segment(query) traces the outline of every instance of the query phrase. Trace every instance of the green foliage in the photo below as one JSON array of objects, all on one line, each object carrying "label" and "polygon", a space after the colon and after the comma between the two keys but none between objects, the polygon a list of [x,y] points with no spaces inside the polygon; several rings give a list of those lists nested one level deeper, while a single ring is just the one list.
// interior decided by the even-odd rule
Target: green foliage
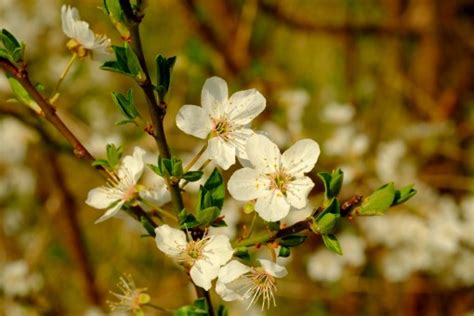
[{"label": "green foliage", "polygon": [[117,147],[113,144],[107,144],[106,149],[107,159],[99,159],[95,160],[91,165],[95,167],[100,166],[108,170],[115,170],[119,164],[121,158],[123,154],[123,148],[120,146]]},{"label": "green foliage", "polygon": [[214,206],[212,206],[201,210],[196,213],[196,219],[199,223],[201,225],[209,225],[215,221],[220,214],[220,209]]},{"label": "green foliage", "polygon": [[126,20],[119,0],[104,0],[103,3],[105,12],[109,17],[114,26],[123,38],[126,39],[130,37],[130,32],[126,24]]},{"label": "green foliage", "polygon": [[207,302],[205,298],[200,298],[196,300],[195,300],[193,304],[191,305],[186,305],[181,307],[173,312],[173,316],[200,316],[209,315]]},{"label": "green foliage", "polygon": [[413,187],[413,185],[409,185],[397,190],[396,189],[395,195],[394,202],[393,200],[392,206],[398,205],[405,202],[415,195],[417,192]]},{"label": "green foliage", "polygon": [[182,177],[185,180],[190,181],[188,182],[193,182],[197,181],[201,179],[203,175],[203,172],[198,170],[199,171],[189,171],[185,173]]},{"label": "green foliage", "polygon": [[24,43],[20,43],[10,32],[3,28],[0,33],[0,40],[5,48],[0,48],[0,57],[5,58],[14,63],[18,63],[23,61],[23,58],[25,46]]},{"label": "green foliage", "polygon": [[307,236],[299,235],[290,235],[288,236],[282,237],[280,240],[280,245],[284,247],[293,247],[297,246],[301,244],[306,240]]},{"label": "green foliage", "polygon": [[157,166],[149,164],[150,169],[160,176],[165,177],[174,177],[179,178],[183,175],[183,171],[182,162],[179,158],[173,156],[170,159],[159,156],[158,159]]},{"label": "green foliage", "polygon": [[40,113],[41,109],[26,90],[21,84],[20,82],[13,77],[7,74],[7,77],[11,88],[16,98],[19,102],[28,106],[34,110],[35,112]]},{"label": "green foliage", "polygon": [[175,56],[168,58],[162,56],[161,54],[156,57],[157,75],[157,85],[156,89],[158,93],[160,101],[164,101],[166,95],[169,90],[171,82],[171,76],[172,70],[176,61],[176,57]]},{"label": "green foliage", "polygon": [[319,178],[321,179],[324,185],[325,191],[325,196],[326,200],[328,200],[338,195],[342,186],[343,180],[343,173],[341,169],[335,169],[337,170],[333,170],[331,174],[327,172],[322,172],[318,173]]},{"label": "green foliage", "polygon": [[340,255],[343,255],[341,247],[335,235],[331,234],[323,234],[322,236],[324,244],[326,247],[328,249]]},{"label": "green foliage", "polygon": [[198,200],[196,208],[196,218],[200,225],[208,226],[213,224],[215,220],[219,217],[224,201],[225,195],[225,189],[224,180],[217,167],[206,181],[204,185],[201,185],[198,195]]},{"label": "green foliage", "polygon": [[354,209],[353,213],[360,216],[366,216],[383,215],[388,208],[393,204],[396,194],[396,190],[393,183],[388,183],[379,188],[365,199],[360,206]]},{"label": "green foliage", "polygon": [[118,122],[115,124],[121,125],[129,123],[133,123],[136,118],[140,116],[136,109],[133,97],[133,93],[132,89],[129,89],[126,95],[116,92],[112,92],[112,97],[114,102],[119,108],[122,113],[125,117],[125,119]]},{"label": "green foliage", "polygon": [[178,215],[180,228],[183,229],[188,229],[196,227],[200,225],[200,224],[197,220],[193,214],[188,213],[186,209],[182,209]]},{"label": "green foliage", "polygon": [[312,231],[316,233],[327,234],[333,232],[334,229],[340,216],[340,206],[338,200],[333,197],[330,201],[328,206],[320,213],[316,215],[311,226]]},{"label": "green foliage", "polygon": [[146,78],[139,61],[133,49],[126,42],[121,46],[112,46],[116,59],[115,61],[108,61],[104,63],[101,67],[101,69],[119,73],[133,77],[138,83],[144,82]]},{"label": "green foliage", "polygon": [[284,257],[285,258],[290,256],[291,252],[290,248],[289,247],[281,246],[279,252],[278,256],[280,257]]},{"label": "green foliage", "polygon": [[234,251],[234,256],[238,257],[239,258],[246,260],[250,260],[250,256],[248,248],[245,246],[240,246],[242,247],[235,248]]},{"label": "green foliage", "polygon": [[228,316],[229,313],[228,312],[227,308],[223,305],[219,305],[217,311],[217,316]]},{"label": "green foliage", "polygon": [[140,216],[140,221],[142,225],[145,229],[149,235],[154,237],[156,234],[154,228],[146,217],[142,216],[141,218]]}]

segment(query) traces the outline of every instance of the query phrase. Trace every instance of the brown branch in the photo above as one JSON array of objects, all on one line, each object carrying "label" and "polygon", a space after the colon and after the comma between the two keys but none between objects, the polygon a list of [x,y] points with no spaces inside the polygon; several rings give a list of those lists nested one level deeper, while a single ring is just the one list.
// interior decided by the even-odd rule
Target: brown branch
[{"label": "brown branch", "polygon": [[405,25],[388,24],[384,25],[378,24],[353,24],[335,25],[319,24],[303,17],[294,15],[283,11],[278,5],[273,4],[260,0],[259,3],[261,10],[277,21],[291,28],[304,32],[310,32],[325,33],[336,36],[346,36],[344,35],[355,33],[371,35],[377,35],[392,36],[405,35],[417,37],[420,33],[416,30]]},{"label": "brown branch", "polygon": [[[65,138],[72,146],[74,150],[74,154],[78,157],[90,162],[92,162],[96,160],[87,150],[84,146],[57,115],[55,109],[41,94],[31,82],[25,66],[18,68],[8,60],[4,58],[0,58],[0,67],[10,75],[17,79],[41,109],[45,119],[51,123]],[[144,215],[153,227],[157,227],[157,224],[142,210],[138,212],[138,208],[131,208],[139,220]],[[101,166],[97,166],[96,169],[106,178],[111,174]]]}]

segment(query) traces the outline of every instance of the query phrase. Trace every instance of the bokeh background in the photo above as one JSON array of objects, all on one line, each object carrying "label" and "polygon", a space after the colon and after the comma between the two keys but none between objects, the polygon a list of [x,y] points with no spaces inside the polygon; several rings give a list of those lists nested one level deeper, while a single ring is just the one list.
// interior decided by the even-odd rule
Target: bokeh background
[{"label": "bokeh background", "polygon": [[[278,283],[277,306],[262,314],[276,315],[474,315],[474,96],[473,92],[474,2],[467,0],[291,0],[287,1],[253,0],[205,1],[189,0],[150,0],[142,27],[145,52],[151,69],[156,54],[177,55],[165,126],[173,152],[187,160],[203,144],[179,131],[174,124],[175,114],[182,104],[198,104],[203,81],[214,74],[227,79],[231,92],[254,87],[267,97],[267,108],[253,126],[264,131],[283,149],[300,138],[311,137],[320,143],[323,152],[314,173],[340,167],[346,172],[342,197],[368,193],[384,183],[394,180],[399,187],[413,183],[419,193],[408,203],[390,210],[384,217],[347,220],[337,231],[345,254],[342,258],[324,249],[319,238],[312,237],[284,261],[291,273]],[[162,256],[150,238],[141,238],[142,228],[126,216],[94,225],[101,212],[84,205],[88,191],[103,181],[86,163],[77,161],[62,138],[47,123],[28,114],[23,105],[15,103],[6,77],[0,77],[0,314],[9,315],[100,315],[109,313],[106,300],[114,300],[108,291],[118,291],[115,285],[122,273],[131,273],[138,287],[146,287],[154,304],[172,309],[193,301],[194,292],[178,267]],[[139,109],[145,104],[140,92],[130,79],[100,70],[99,64],[88,59],[76,63],[63,84],[57,106],[59,114],[93,154],[103,158],[106,143],[122,144],[127,154],[137,145],[147,149],[151,163],[157,155],[153,140],[136,127],[114,125],[121,117],[111,98],[111,92],[134,89]],[[45,87],[45,94],[50,93],[70,57],[61,28],[60,13],[61,1],[0,0],[0,27],[7,28],[25,43],[31,77]],[[121,40],[100,8],[101,1],[67,1],[76,7],[95,32],[106,34],[116,43]],[[252,219],[235,202],[227,202],[226,212],[232,236]],[[231,304],[231,315],[260,315],[259,307],[245,311],[246,305]],[[318,206],[323,186],[318,182],[311,198],[313,208]],[[309,211],[296,212],[288,222],[303,218]],[[161,313],[147,308],[147,316]],[[80,253],[87,252],[87,261]]]}]

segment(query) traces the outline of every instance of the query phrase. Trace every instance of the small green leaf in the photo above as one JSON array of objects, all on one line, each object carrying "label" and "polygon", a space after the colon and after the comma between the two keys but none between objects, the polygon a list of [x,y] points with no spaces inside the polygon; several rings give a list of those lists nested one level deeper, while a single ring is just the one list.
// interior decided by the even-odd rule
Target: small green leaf
[{"label": "small green leaf", "polygon": [[342,186],[343,180],[343,173],[341,169],[335,169],[337,170],[333,170],[331,174],[327,172],[322,172],[318,173],[319,178],[321,179],[324,185],[325,191],[325,196],[327,200],[337,196],[339,193]]},{"label": "small green leaf", "polygon": [[10,84],[11,88],[15,95],[18,101],[28,106],[34,110],[35,112],[40,113],[41,109],[26,90],[21,84],[20,82],[11,76],[7,75],[8,80]]},{"label": "small green leaf", "polygon": [[155,173],[160,176],[163,176],[163,174],[160,167],[155,165],[149,164],[146,165]]},{"label": "small green leaf", "polygon": [[[2,57],[6,58],[15,63],[21,62],[23,58],[24,48],[24,44],[19,42],[10,32],[3,28],[0,33],[0,39],[3,44],[5,48],[4,52],[2,53]],[[3,56],[5,53],[6,52],[6,56]]]},{"label": "small green leaf", "polygon": [[212,199],[213,203],[213,206],[215,206],[221,209],[223,205],[225,196],[225,189],[224,180],[217,168],[215,168],[212,173],[206,181],[204,185],[205,189],[211,192]]},{"label": "small green leaf", "polygon": [[176,61],[176,57],[175,56],[168,58],[161,55],[156,56],[157,74],[157,89],[159,96],[160,100],[164,100],[165,97],[169,89],[171,81],[171,75],[173,67]]},{"label": "small green leaf", "polygon": [[171,170],[172,168],[171,172],[172,176],[179,177],[181,177],[183,174],[183,169],[182,162],[179,158],[173,157],[172,156],[171,163],[172,163]]},{"label": "small green leaf", "polygon": [[140,221],[145,229],[149,235],[154,237],[156,234],[154,228],[150,222],[143,216],[141,218],[140,216]]},{"label": "small green leaf", "polygon": [[108,61],[104,63],[101,67],[101,69],[116,72],[130,76],[137,80],[138,82],[142,82],[146,79],[143,71],[141,68],[138,58],[132,48],[125,42],[123,47],[121,46],[112,46],[116,59],[115,61]]},{"label": "small green leaf", "polygon": [[228,316],[228,311],[226,307],[227,306],[221,305],[219,305],[217,311],[217,316]]},{"label": "small green leaf", "polygon": [[399,205],[400,204],[405,202],[415,195],[417,192],[413,187],[413,185],[408,185],[396,191],[394,200],[391,206]]},{"label": "small green leaf", "polygon": [[353,213],[360,216],[364,216],[383,215],[386,210],[391,206],[395,199],[396,191],[393,183],[388,183],[378,189],[364,200],[360,206],[354,209]]},{"label": "small green leaf", "polygon": [[184,179],[190,182],[194,182],[200,180],[203,175],[203,172],[201,171],[188,171],[181,177]]},{"label": "small green leaf", "polygon": [[117,166],[123,153],[123,149],[121,146],[117,147],[113,144],[107,144],[106,149],[107,157],[110,167],[113,169]]},{"label": "small green leaf", "polygon": [[186,208],[182,209],[178,215],[180,227],[182,229],[189,229],[194,227],[199,226],[199,223],[194,216],[194,215],[188,213],[186,209],[184,209]]},{"label": "small green leaf", "polygon": [[330,201],[328,206],[320,213],[316,217],[313,221],[311,228],[313,232],[317,233],[326,234],[331,233],[334,229],[340,216],[340,206],[338,200],[333,197]]},{"label": "small green leaf", "polygon": [[235,256],[242,259],[249,260],[250,258],[249,250],[248,249],[246,246],[240,246],[242,247],[235,248],[234,251],[234,256]]},{"label": "small green leaf", "polygon": [[342,250],[338,241],[335,235],[331,234],[323,234],[322,236],[324,244],[326,247],[328,249],[340,255],[342,255]]},{"label": "small green leaf", "polygon": [[282,257],[286,258],[290,256],[291,252],[290,248],[289,247],[281,246],[279,252],[278,256],[281,257]]},{"label": "small green leaf", "polygon": [[126,95],[116,92],[112,92],[112,97],[114,102],[119,108],[123,115],[128,119],[133,121],[135,118],[139,116],[139,114],[135,106],[133,97],[133,93],[132,89],[129,89]]},{"label": "small green leaf", "polygon": [[209,207],[201,210],[196,213],[196,218],[200,225],[208,225],[212,223],[220,214],[220,209],[216,207]]},{"label": "small green leaf", "polygon": [[138,82],[144,82],[146,78],[144,73],[141,67],[139,60],[134,51],[129,45],[125,42],[124,46],[126,50],[124,51],[126,52],[127,64],[129,71],[130,74],[133,75]]},{"label": "small green leaf", "polygon": [[301,244],[305,241],[307,237],[306,236],[298,235],[289,235],[291,236],[286,236],[280,239],[280,245],[284,246],[285,247],[293,247],[297,246]]},{"label": "small green leaf", "polygon": [[103,159],[99,159],[92,162],[92,164],[93,167],[98,167],[98,166],[102,167],[106,169],[110,169],[110,166],[107,160]]}]

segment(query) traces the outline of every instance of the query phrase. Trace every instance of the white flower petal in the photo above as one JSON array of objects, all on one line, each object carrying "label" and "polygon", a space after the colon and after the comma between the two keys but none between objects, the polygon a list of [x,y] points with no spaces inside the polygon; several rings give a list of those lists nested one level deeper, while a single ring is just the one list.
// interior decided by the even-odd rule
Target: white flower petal
[{"label": "white flower petal", "polygon": [[313,169],[315,164],[317,161],[320,154],[320,149],[318,143],[310,139],[304,139],[297,142],[288,149],[282,155],[281,161],[283,166],[287,169],[290,174],[295,175],[300,175]]},{"label": "white flower petal", "polygon": [[234,172],[228,182],[227,187],[228,190],[234,199],[241,201],[247,201],[255,199],[261,196],[265,191],[268,186],[269,180],[261,176],[255,169],[247,168],[243,168]]},{"label": "white flower petal", "polygon": [[168,191],[166,187],[162,186],[162,187],[155,188],[150,190],[140,191],[139,194],[140,198],[141,198],[154,205],[158,207],[159,207],[167,203],[171,200],[170,192]]},{"label": "white flower petal", "polygon": [[248,158],[252,164],[257,170],[261,170],[265,172],[273,172],[277,169],[280,164],[281,155],[278,147],[265,136],[256,134],[248,139],[246,147],[247,153]]},{"label": "white flower petal", "polygon": [[210,237],[210,240],[206,244],[203,249],[203,253],[207,260],[211,262],[216,265],[220,266],[228,262],[232,257],[234,252],[231,245],[228,237],[224,235],[215,235]]},{"label": "white flower petal", "polygon": [[226,142],[219,137],[214,137],[209,140],[208,145],[207,153],[209,158],[213,160],[222,168],[226,170],[235,163],[235,155],[236,149],[230,144]]},{"label": "white flower petal", "polygon": [[118,172],[119,178],[124,180],[124,177],[127,177],[126,181],[132,180],[132,183],[129,182],[129,184],[136,184],[143,172],[144,168],[143,156],[147,153],[140,147],[135,147],[134,150],[133,155],[124,157],[120,168]]},{"label": "white flower petal", "polygon": [[250,272],[251,268],[244,264],[236,260],[233,260],[228,263],[222,267],[220,268],[218,276],[220,282],[227,283],[229,283],[235,280],[244,274]]},{"label": "white flower petal", "polygon": [[280,278],[281,278],[287,275],[287,269],[284,267],[272,262],[272,261],[267,260],[263,259],[259,259],[259,261],[261,265],[267,273],[275,277]]},{"label": "white flower petal", "polygon": [[298,209],[302,209],[307,205],[308,195],[314,186],[313,181],[308,177],[301,177],[303,178],[298,178],[292,181],[288,184],[286,194],[286,198],[290,205]]},{"label": "white flower petal", "polygon": [[185,249],[187,244],[185,232],[171,227],[167,225],[161,225],[155,229],[156,236],[155,239],[158,248],[167,255],[173,257],[177,256]]},{"label": "white flower petal", "polygon": [[248,139],[254,135],[256,135],[254,131],[248,128],[238,128],[229,133],[229,141],[236,149],[236,154],[239,158],[247,160],[248,158],[247,153],[246,146]]},{"label": "white flower petal", "polygon": [[104,187],[98,187],[89,191],[87,199],[86,204],[97,209],[103,209],[107,208],[119,200],[120,200],[122,195],[121,192],[112,188]]},{"label": "white flower petal", "polygon": [[201,104],[204,110],[212,117],[218,117],[225,113],[225,109],[227,104],[228,94],[228,88],[226,82],[222,78],[216,77],[211,77],[205,81],[202,89],[201,98]]},{"label": "white flower petal", "polygon": [[253,88],[248,90],[240,91],[235,93],[230,97],[229,102],[227,108],[227,116],[232,120],[234,124],[244,125],[249,123],[264,110],[266,105],[266,101],[263,95]]},{"label": "white flower petal", "polygon": [[113,206],[106,211],[102,216],[95,221],[95,224],[102,222],[114,216],[119,212],[122,207],[124,203],[123,201],[117,201],[115,205],[114,203]]},{"label": "white flower petal", "polygon": [[211,130],[211,120],[209,116],[203,108],[193,105],[183,105],[180,109],[176,117],[176,123],[178,127],[184,132],[188,134],[202,139],[206,138]]},{"label": "white flower petal", "polygon": [[278,190],[274,190],[272,191],[268,191],[263,195],[258,198],[255,207],[255,209],[262,219],[266,221],[273,222],[280,220],[288,215],[290,209],[290,205],[286,200],[283,194]]},{"label": "white flower petal", "polygon": [[216,278],[218,274],[219,269],[219,265],[214,265],[209,262],[205,260],[197,260],[190,270],[190,274],[191,278],[196,285],[206,290],[207,291],[211,288],[212,284],[211,285],[212,280]]}]

